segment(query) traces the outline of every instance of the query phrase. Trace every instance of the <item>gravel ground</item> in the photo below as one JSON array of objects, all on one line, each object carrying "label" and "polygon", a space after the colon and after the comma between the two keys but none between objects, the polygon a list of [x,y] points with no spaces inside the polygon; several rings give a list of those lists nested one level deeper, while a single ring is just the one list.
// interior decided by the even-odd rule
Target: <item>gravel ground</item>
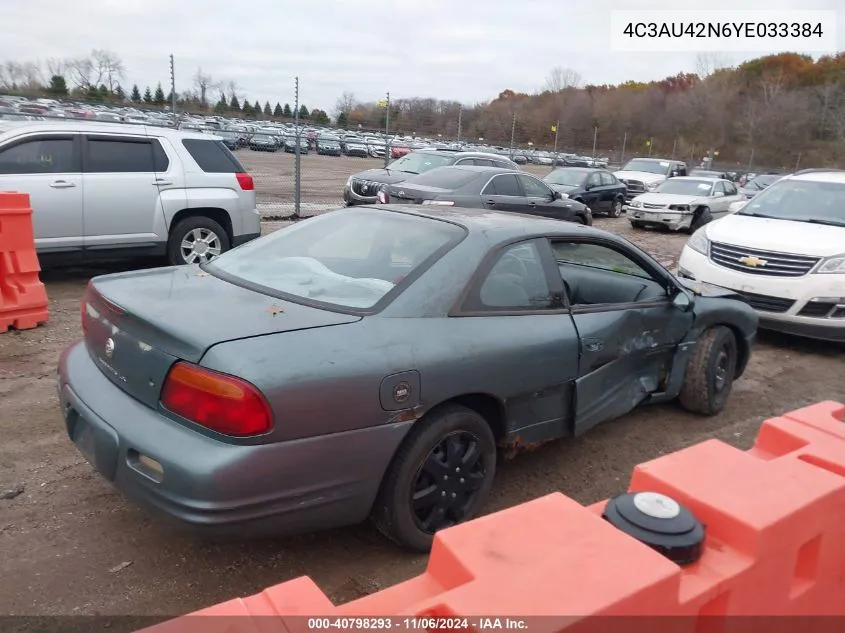
[{"label": "gravel ground", "polygon": [[[98,269],[49,270],[41,274],[50,296],[50,320],[43,328],[0,335],[0,492],[23,490],[13,498],[0,500],[0,614],[56,615],[75,614],[143,614],[163,616],[183,613],[305,574],[311,576],[333,600],[344,602],[421,573],[426,558],[396,550],[367,525],[283,540],[213,543],[175,532],[127,503],[87,465],[66,437],[56,401],[54,375],[58,352],[80,336],[79,305],[86,281],[93,275],[132,268],[125,265]],[[726,412],[712,419],[696,418],[671,405],[642,408],[620,420],[601,426],[578,440],[556,442],[502,465],[487,510],[499,509],[559,490],[586,504],[623,492],[633,465],[714,436],[742,448],[750,446],[761,420],[824,398],[845,401],[845,348],[763,333],[745,377],[738,381]],[[379,161],[309,156],[304,159],[303,184],[316,206],[333,203],[349,173]],[[285,175],[293,163],[291,156],[243,153],[243,160],[256,175],[262,205],[287,201]],[[676,261],[685,237],[656,232],[632,231],[626,219],[599,219],[596,225],[627,236],[670,266]],[[266,222],[266,232],[282,227],[285,222]]]}]

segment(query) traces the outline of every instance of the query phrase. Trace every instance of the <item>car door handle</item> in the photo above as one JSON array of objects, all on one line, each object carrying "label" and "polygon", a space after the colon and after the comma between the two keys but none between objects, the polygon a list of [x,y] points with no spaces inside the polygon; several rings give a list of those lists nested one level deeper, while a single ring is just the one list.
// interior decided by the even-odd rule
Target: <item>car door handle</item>
[{"label": "car door handle", "polygon": [[157,186],[166,185],[172,185],[173,183],[174,182],[170,181],[164,179],[156,178],[152,184]]},{"label": "car door handle", "polygon": [[534,207],[535,207],[537,206],[536,202],[531,201],[530,203],[529,201],[529,206]]},{"label": "car door handle", "polygon": [[487,199],[486,204],[492,206],[496,204],[496,201],[494,200],[488,200]]},{"label": "car door handle", "polygon": [[71,188],[76,186],[75,183],[70,182],[62,180],[57,180],[50,184],[50,187],[59,189],[64,188]]}]

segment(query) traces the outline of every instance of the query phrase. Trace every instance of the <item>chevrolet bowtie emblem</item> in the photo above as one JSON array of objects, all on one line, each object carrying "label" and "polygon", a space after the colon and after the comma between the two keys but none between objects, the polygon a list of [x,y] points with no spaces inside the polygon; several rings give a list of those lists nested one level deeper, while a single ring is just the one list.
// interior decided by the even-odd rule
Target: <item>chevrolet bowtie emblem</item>
[{"label": "chevrolet bowtie emblem", "polygon": [[763,267],[767,265],[767,260],[760,259],[754,256],[745,256],[738,258],[738,261],[743,264],[750,267]]}]

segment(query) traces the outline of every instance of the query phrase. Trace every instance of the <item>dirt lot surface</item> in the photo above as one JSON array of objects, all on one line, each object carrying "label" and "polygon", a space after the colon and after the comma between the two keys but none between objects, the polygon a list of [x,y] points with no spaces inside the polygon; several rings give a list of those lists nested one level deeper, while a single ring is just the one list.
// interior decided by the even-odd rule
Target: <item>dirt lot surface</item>
[{"label": "dirt lot surface", "polygon": [[[21,494],[0,502],[0,614],[145,614],[166,616],[183,613],[305,574],[310,575],[335,602],[346,601],[413,576],[424,569],[425,557],[406,554],[385,541],[368,525],[275,541],[210,543],[176,532],[132,506],[96,474],[67,439],[57,404],[54,379],[58,352],[80,336],[79,304],[86,281],[93,275],[131,268],[126,265],[101,269],[55,270],[42,273],[50,299],[50,323],[33,330],[0,334],[0,494],[22,489]],[[559,490],[586,504],[624,491],[632,466],[710,437],[747,448],[763,419],[823,399],[845,400],[845,348],[764,333],[746,375],[737,384],[726,412],[712,419],[697,418],[671,405],[643,408],[620,420],[600,427],[578,440],[557,442],[501,466],[487,510],[492,511]],[[685,236],[632,230],[624,218],[597,220],[597,225],[626,235],[667,264],[675,263]],[[260,192],[277,164],[291,158],[271,155],[250,161],[250,168],[258,171]],[[323,186],[334,191],[347,177],[332,180],[328,175],[340,170],[321,158]],[[273,201],[273,192],[261,194],[263,203]],[[265,230],[277,229],[283,223],[267,223]],[[338,159],[364,165],[368,160]]]}]

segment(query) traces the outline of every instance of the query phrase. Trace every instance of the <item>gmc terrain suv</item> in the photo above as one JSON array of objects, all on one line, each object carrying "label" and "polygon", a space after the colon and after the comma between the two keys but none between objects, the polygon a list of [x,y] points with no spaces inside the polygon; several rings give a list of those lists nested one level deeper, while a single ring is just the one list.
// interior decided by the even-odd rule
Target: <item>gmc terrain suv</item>
[{"label": "gmc terrain suv", "polygon": [[0,189],[30,194],[37,254],[41,260],[83,261],[165,255],[172,265],[200,263],[259,236],[260,228],[253,179],[218,136],[148,126],[67,120],[60,122],[9,123],[0,134]]}]

